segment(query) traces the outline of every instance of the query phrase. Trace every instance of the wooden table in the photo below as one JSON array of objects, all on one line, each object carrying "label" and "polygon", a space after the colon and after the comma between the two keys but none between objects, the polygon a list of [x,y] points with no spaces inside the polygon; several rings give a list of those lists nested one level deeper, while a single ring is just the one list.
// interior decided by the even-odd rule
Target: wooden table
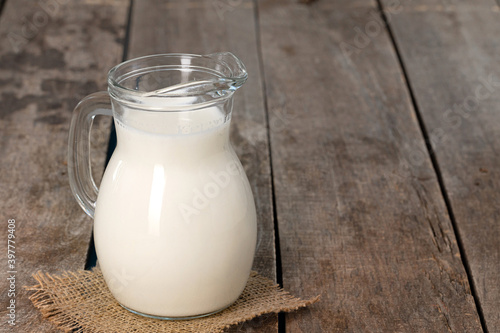
[{"label": "wooden table", "polygon": [[[265,316],[228,331],[240,332],[500,332],[500,9],[494,0],[460,1],[400,0],[318,0],[308,4],[295,0],[187,0],[183,1],[123,0],[6,0],[0,18],[0,209],[1,215],[0,332],[54,332],[54,328],[33,308],[22,286],[34,284],[31,274],[39,270],[54,273],[85,268],[93,224],[71,196],[66,169],[67,138],[71,111],[83,96],[106,88],[106,71],[123,59],[156,53],[181,52],[203,54],[230,50],[243,60],[250,74],[247,84],[236,95],[231,138],[250,179],[256,200],[259,222],[259,241],[254,269],[284,285],[292,294],[304,297],[322,294],[321,302],[293,314]],[[10,303],[7,259],[8,221],[15,232],[16,326],[9,326],[6,307]],[[94,130],[96,174],[102,174],[109,135],[109,121],[99,121]]]}]

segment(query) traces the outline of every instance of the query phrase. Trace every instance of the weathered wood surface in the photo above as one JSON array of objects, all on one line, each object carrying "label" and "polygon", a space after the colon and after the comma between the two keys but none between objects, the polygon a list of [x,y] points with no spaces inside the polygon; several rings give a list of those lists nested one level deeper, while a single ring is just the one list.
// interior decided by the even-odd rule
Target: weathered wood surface
[{"label": "weathered wood surface", "polygon": [[[218,52],[231,51],[241,59],[247,68],[249,75],[248,81],[235,95],[231,128],[231,140],[249,178],[256,202],[259,230],[257,250],[253,269],[275,281],[276,269],[274,245],[274,231],[271,184],[266,115],[264,104],[261,71],[258,55],[256,31],[254,15],[254,5],[252,1],[179,1],[141,0],[134,3],[130,34],[128,57],[133,58],[149,54],[168,53],[183,53],[206,54]],[[265,316],[233,328],[230,332],[277,332],[277,316]]]},{"label": "weathered wood surface", "polygon": [[458,1],[449,1],[446,6],[437,4],[416,2],[402,6],[389,20],[410,81],[420,113],[427,129],[449,199],[457,228],[463,244],[463,248],[472,276],[480,305],[484,314],[485,325],[490,333],[500,332],[500,206],[499,202],[500,184],[500,154],[500,69],[499,65],[500,47],[500,9],[493,0],[470,3]]},{"label": "weathered wood surface", "polygon": [[286,1],[263,0],[258,2],[263,59],[270,124],[271,149],[281,250],[284,288],[302,296],[322,295],[322,300],[304,311],[286,317],[286,332],[478,332],[482,330],[450,220],[412,105],[393,46],[384,27],[371,26],[377,34],[376,42],[365,42],[364,46],[350,55],[344,43],[352,45],[356,40],[357,32],[376,17],[376,4],[372,2],[343,3],[318,1],[306,6],[292,0]]},{"label": "weathered wood surface", "polygon": [[[40,314],[32,305],[23,286],[36,283],[30,276],[39,270],[53,273],[84,268],[92,226],[92,222],[79,207],[71,194],[66,167],[67,141],[71,111],[82,97],[93,92],[105,89],[107,70],[121,59],[128,1],[64,1],[41,2],[25,0],[7,1],[0,20],[0,134],[0,169],[0,212],[2,227],[0,246],[2,250],[0,280],[0,332],[54,332],[54,327],[46,321],[42,321]],[[6,292],[9,286],[7,279],[7,219],[16,219],[15,243],[16,249],[16,326],[10,326],[7,322],[6,308],[11,299]],[[94,128],[94,141],[102,153],[96,155],[97,168],[102,172],[109,129],[104,122]]]},{"label": "weathered wood surface", "polygon": [[[128,57],[170,52],[207,53],[230,50],[242,58],[250,74],[249,82],[236,94],[231,138],[248,174],[256,198],[260,224],[259,244],[254,268],[270,278],[277,279],[274,243],[271,167],[274,180],[284,286],[294,294],[306,297],[322,293],[322,300],[313,307],[288,315],[282,332],[483,332],[462,261],[468,263],[488,333],[499,332],[500,233],[498,197],[500,182],[496,171],[500,138],[498,44],[500,10],[493,0],[482,0],[472,5],[462,1],[381,1],[397,43],[392,45],[375,1],[316,1],[306,5],[297,0],[196,0],[182,1],[134,0]],[[129,0],[54,0],[59,5],[51,8],[29,0],[9,0],[0,18],[0,168],[0,212],[6,231],[7,219],[16,219],[16,283],[17,327],[11,328],[4,319],[0,323],[1,332],[53,332],[53,326],[43,320],[30,303],[22,286],[34,283],[30,275],[39,269],[50,272],[83,268],[92,225],[70,193],[65,164],[69,117],[76,102],[87,94],[105,88],[107,70],[121,60]],[[434,171],[394,47],[400,51],[416,104],[432,143],[439,169]],[[266,316],[227,331],[236,332],[278,332],[277,316]],[[102,172],[108,131],[106,122],[99,122],[95,132],[96,175]],[[461,258],[459,247],[435,172],[441,177],[466,258]],[[8,290],[6,270],[1,270],[0,290]],[[7,249],[7,233],[2,234],[0,246]],[[8,304],[8,293],[1,293],[0,304]],[[4,305],[0,316],[7,319]]]}]

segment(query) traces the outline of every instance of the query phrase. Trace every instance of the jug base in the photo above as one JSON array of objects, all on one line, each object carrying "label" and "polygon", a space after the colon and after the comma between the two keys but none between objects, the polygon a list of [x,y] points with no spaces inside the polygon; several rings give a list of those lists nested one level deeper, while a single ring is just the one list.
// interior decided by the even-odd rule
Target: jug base
[{"label": "jug base", "polygon": [[166,320],[187,320],[205,317],[218,313],[228,308],[231,304],[225,307],[215,311],[203,314],[196,315],[190,316],[175,317],[167,316],[160,316],[143,313],[129,308],[119,303],[123,308],[133,313],[141,316],[155,319]]}]

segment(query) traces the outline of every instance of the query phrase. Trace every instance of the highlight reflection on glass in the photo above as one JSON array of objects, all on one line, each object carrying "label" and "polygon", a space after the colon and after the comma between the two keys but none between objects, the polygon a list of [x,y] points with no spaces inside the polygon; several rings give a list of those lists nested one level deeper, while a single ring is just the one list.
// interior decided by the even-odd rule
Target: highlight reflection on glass
[{"label": "highlight reflection on glass", "polygon": [[162,206],[164,192],[165,186],[165,173],[163,165],[157,163],[154,167],[152,184],[151,189],[149,204],[148,217],[148,229],[150,234],[159,234],[160,228],[160,221]]}]

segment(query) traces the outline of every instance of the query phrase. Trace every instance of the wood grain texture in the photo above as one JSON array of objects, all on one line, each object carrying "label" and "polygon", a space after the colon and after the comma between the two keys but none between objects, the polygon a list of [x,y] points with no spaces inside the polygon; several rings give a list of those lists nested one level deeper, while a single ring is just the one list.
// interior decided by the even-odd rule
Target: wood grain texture
[{"label": "wood grain texture", "polygon": [[485,323],[489,332],[500,332],[500,175],[499,171],[500,161],[500,72],[498,60],[500,56],[500,11],[495,8],[495,1],[483,1],[472,6],[458,1],[450,1],[450,8],[446,11],[429,10],[425,14],[412,11],[404,6],[399,14],[392,17],[390,23],[403,59],[419,110],[429,134],[431,144],[441,171],[467,261],[469,265],[480,305],[483,311]]},{"label": "wood grain texture", "polygon": [[[0,280],[0,318],[0,332],[54,332],[53,326],[46,321],[42,321],[39,312],[33,307],[23,286],[36,283],[30,276],[38,270],[54,273],[69,270],[83,269],[93,222],[82,211],[71,194],[67,173],[67,142],[71,112],[81,98],[90,93],[105,89],[107,70],[120,60],[126,19],[126,1],[116,1],[111,4],[90,4],[85,1],[53,1],[51,6],[46,6],[48,2],[17,0],[7,2],[0,20],[0,162],[0,213],[2,224],[0,246],[2,250]],[[4,292],[8,289],[7,272],[7,219],[16,219],[16,327],[7,324],[6,308],[11,298]],[[106,149],[108,128],[102,122],[97,124],[94,134],[95,144],[102,154],[96,153],[96,169],[102,170]]]},{"label": "wood grain texture", "polygon": [[[394,49],[373,3],[336,6],[335,2],[318,1],[306,6],[294,1],[260,0],[258,4],[264,69],[270,120],[271,145],[284,286],[293,293],[306,297],[321,293],[322,301],[302,311],[286,316],[286,332],[482,332],[481,327],[453,230],[440,190],[439,185],[424,143]],[[371,36],[361,36],[367,27]]]},{"label": "wood grain texture", "polygon": [[[262,83],[255,31],[254,6],[251,1],[224,1],[220,0],[180,1],[141,0],[134,3],[130,38],[129,59],[149,54],[168,53],[183,53],[206,54],[229,51],[238,56],[246,66],[249,74],[248,81],[235,95],[231,128],[231,140],[249,178],[256,203],[259,229],[257,249],[253,269],[276,281],[276,270],[274,244],[274,234],[269,154]],[[277,332],[277,316],[272,315],[259,318],[233,328],[230,332]]]}]

